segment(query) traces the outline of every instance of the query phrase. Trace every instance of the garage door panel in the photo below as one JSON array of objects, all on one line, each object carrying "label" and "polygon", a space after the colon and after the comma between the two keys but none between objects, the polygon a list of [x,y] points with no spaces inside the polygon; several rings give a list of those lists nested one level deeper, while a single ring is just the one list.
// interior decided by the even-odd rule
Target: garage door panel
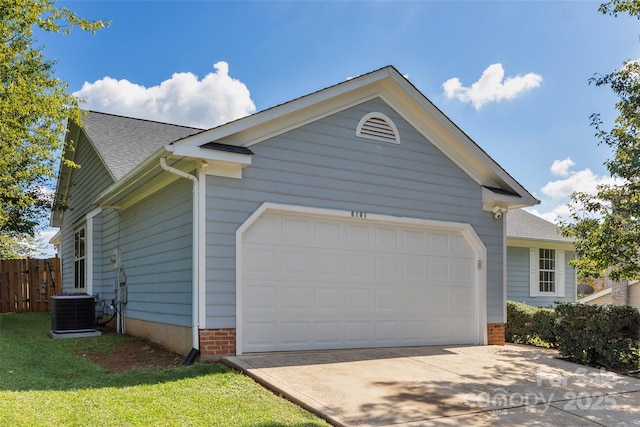
[{"label": "garage door panel", "polygon": [[349,278],[353,279],[368,280],[372,279],[373,273],[374,260],[367,256],[356,255],[352,255],[347,257],[347,273]]},{"label": "garage door panel", "polygon": [[280,253],[280,273],[289,276],[305,275],[312,271],[313,271],[314,262],[312,254],[297,251],[287,250],[282,250]]},{"label": "garage door panel", "polygon": [[428,266],[425,265],[424,257],[412,257],[402,260],[403,268],[403,279],[407,282],[419,285],[423,283],[428,276]]},{"label": "garage door panel", "polygon": [[342,322],[330,320],[326,320],[324,321],[318,321],[314,322],[315,332],[315,339],[316,347],[321,346],[324,348],[339,348],[342,344],[344,340]]},{"label": "garage door panel", "polygon": [[346,227],[346,247],[350,249],[368,249],[372,247],[371,230],[369,226],[365,225],[361,225],[347,224]]},{"label": "garage door panel", "polygon": [[380,256],[375,258],[375,276],[376,280],[380,281],[389,280],[396,280],[400,279],[400,258],[395,256],[391,256],[383,257]]},{"label": "garage door panel", "polygon": [[400,249],[399,244],[399,230],[396,228],[374,228],[376,238],[375,245],[376,249],[380,250],[381,249],[388,252],[396,252]]},{"label": "garage door panel", "polygon": [[401,230],[401,248],[404,253],[424,253],[427,246],[427,233],[421,230]]},{"label": "garage door panel", "polygon": [[320,252],[316,254],[315,261],[315,272],[319,280],[320,279],[326,279],[328,280],[337,278],[344,274],[345,266],[344,257],[333,253],[328,253]]},{"label": "garage door panel", "polygon": [[358,345],[369,344],[372,338],[372,334],[373,330],[371,321],[365,320],[357,321],[349,320],[345,322],[345,332],[346,330],[345,342],[348,346],[351,345]]},{"label": "garage door panel", "polygon": [[368,312],[372,309],[372,305],[370,291],[367,289],[347,289],[346,294],[347,308],[350,312],[359,310]]},{"label": "garage door panel", "polygon": [[244,324],[244,329],[243,333],[246,339],[246,345],[245,347],[247,351],[262,351],[261,348],[272,348],[276,347],[277,339],[277,334],[278,326],[276,321],[262,321],[258,320],[256,321],[246,320]]},{"label": "garage door panel", "polygon": [[429,282],[448,282],[452,274],[452,270],[448,259],[440,258],[433,258],[428,262],[429,270]]},{"label": "garage door panel", "polygon": [[399,298],[398,291],[390,290],[378,290],[374,292],[375,304],[375,308],[378,310],[389,310],[396,313],[399,308]]},{"label": "garage door panel", "polygon": [[313,233],[313,226],[312,222],[306,219],[296,218],[283,218],[280,229],[282,240],[288,242],[296,242],[305,243],[309,241],[310,237]]},{"label": "garage door panel", "polygon": [[424,290],[415,290],[411,289],[403,292],[402,297],[402,310],[413,315],[423,313],[425,312],[426,304],[425,305],[426,298]]},{"label": "garage door panel", "polygon": [[440,286],[438,287],[433,286],[429,288],[428,297],[428,314],[436,314],[440,316],[451,314],[450,291],[447,287]]},{"label": "garage door panel", "polygon": [[424,320],[417,321],[413,320],[409,320],[402,323],[402,328],[401,339],[403,343],[425,343],[425,328],[426,328]]},{"label": "garage door panel", "polygon": [[253,275],[257,275],[257,277],[261,277],[267,274],[272,273],[275,271],[278,264],[278,253],[266,248],[258,248],[250,246],[246,248],[246,255],[247,261],[245,267],[245,273],[250,277]]},{"label": "garage door panel", "polygon": [[400,336],[401,326],[401,322],[397,321],[377,321],[375,324],[375,341],[385,344],[393,344],[399,341],[398,337]]},{"label": "garage door panel", "polygon": [[450,237],[449,233],[442,231],[434,231],[429,233],[429,249],[432,253],[439,254],[449,254],[450,250]]},{"label": "garage door panel", "polygon": [[339,288],[319,288],[314,290],[315,298],[315,308],[318,313],[343,313],[345,308],[344,301],[344,290]]},{"label": "garage door panel", "polygon": [[450,299],[452,306],[452,311],[459,313],[474,313],[475,301],[473,294],[463,288],[461,289],[450,289]]},{"label": "garage door panel", "polygon": [[474,269],[474,265],[467,260],[457,260],[452,263],[452,281],[460,283],[466,286],[473,281],[475,271]]},{"label": "garage door panel", "polygon": [[457,257],[468,258],[474,258],[474,253],[473,249],[469,246],[468,242],[460,235],[452,235],[452,249],[451,254]]},{"label": "garage door panel", "polygon": [[312,216],[299,214],[268,213],[259,218],[244,234],[242,240],[242,347],[245,352],[265,351],[459,343],[477,342],[478,327],[477,323],[476,258],[474,252],[459,231]]},{"label": "garage door panel", "polygon": [[320,220],[316,222],[316,234],[315,239],[318,247],[335,247],[335,242],[344,242],[345,238],[344,235],[344,228],[342,224]]},{"label": "garage door panel", "polygon": [[281,321],[279,329],[281,331],[280,344],[291,348],[295,346],[306,347],[312,343],[313,330],[309,321]]},{"label": "garage door panel", "polygon": [[308,311],[311,307],[309,294],[311,289],[304,287],[284,285],[280,287],[280,295],[281,309],[286,310],[299,310]]},{"label": "garage door panel", "polygon": [[277,312],[279,303],[279,297],[278,287],[274,285],[269,285],[262,282],[255,285],[247,284],[245,288],[245,306],[252,312],[262,312],[260,313],[270,312],[274,313]]}]

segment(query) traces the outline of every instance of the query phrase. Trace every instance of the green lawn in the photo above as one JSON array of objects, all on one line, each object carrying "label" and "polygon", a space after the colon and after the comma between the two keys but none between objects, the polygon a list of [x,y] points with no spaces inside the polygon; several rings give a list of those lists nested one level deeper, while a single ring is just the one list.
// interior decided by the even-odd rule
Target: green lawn
[{"label": "green lawn", "polygon": [[189,367],[143,369],[119,373],[109,372],[76,353],[91,350],[110,351],[119,341],[132,338],[110,335],[92,338],[66,339],[50,339],[47,335],[50,325],[49,315],[40,313],[0,314],[0,426],[121,426],[146,425],[181,426],[328,426],[325,422],[256,384],[252,379],[234,372],[219,364],[195,364]]}]

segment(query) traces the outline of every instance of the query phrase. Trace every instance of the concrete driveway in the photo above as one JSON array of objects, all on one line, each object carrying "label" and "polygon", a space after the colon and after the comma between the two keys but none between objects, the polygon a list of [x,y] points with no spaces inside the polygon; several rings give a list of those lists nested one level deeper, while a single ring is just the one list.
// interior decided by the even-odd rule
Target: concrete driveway
[{"label": "concrete driveway", "polygon": [[557,426],[623,426],[640,425],[640,380],[560,360],[556,351],[516,345],[498,346],[439,346],[256,354],[228,357],[226,363],[245,372],[264,385],[339,426],[448,426],[452,425]]}]

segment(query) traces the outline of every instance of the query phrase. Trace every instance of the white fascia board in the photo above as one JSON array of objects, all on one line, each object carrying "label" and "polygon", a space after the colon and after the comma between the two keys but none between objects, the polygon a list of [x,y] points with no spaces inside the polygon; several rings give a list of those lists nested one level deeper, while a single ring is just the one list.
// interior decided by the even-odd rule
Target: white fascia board
[{"label": "white fascia board", "polygon": [[[174,157],[181,157],[206,160],[213,164],[228,165],[233,166],[234,169],[241,169],[247,166],[251,165],[251,156],[247,154],[234,153],[196,147],[184,146],[166,145],[161,147],[155,152],[123,177],[123,178],[109,187],[96,198],[95,203],[101,206],[109,206],[112,201],[116,200],[137,182],[157,167],[160,157],[170,155]],[[235,172],[233,178],[242,175]],[[148,187],[154,191],[158,189],[154,187]],[[159,183],[160,187],[165,184]]]},{"label": "white fascia board", "polygon": [[165,145],[165,150],[171,153],[175,156],[182,157],[187,157],[209,161],[228,163],[232,163],[244,167],[251,165],[251,155],[247,154],[236,153],[204,148],[198,146],[180,145]]},{"label": "white fascia board", "polygon": [[507,246],[510,247],[542,248],[557,249],[562,249],[571,251],[575,251],[575,245],[571,242],[555,240],[534,238],[534,237],[529,238],[523,237],[513,237],[507,236]]},{"label": "white fascia board", "polygon": [[[521,197],[498,193],[483,187],[482,192],[483,210],[488,211],[492,211],[495,206],[503,207],[512,209],[516,209],[536,205],[541,202],[531,196],[529,197],[521,196]],[[525,195],[529,195],[529,193],[524,189]]]},{"label": "white fascia board", "polygon": [[55,246],[59,244],[61,240],[61,230],[58,230],[51,238],[48,243],[53,245]]},{"label": "white fascia board", "polygon": [[392,74],[392,80],[395,86],[388,80],[383,83],[387,88],[388,97],[381,97],[389,104],[432,143],[475,181],[479,184],[502,188],[506,185],[521,196],[521,199],[512,197],[503,201],[509,206],[532,206],[540,203],[530,193],[515,180],[441,111],[405,79]]},{"label": "white fascia board", "polygon": [[[393,74],[388,67],[375,72],[367,74],[319,91],[237,120],[177,141],[173,145],[199,146],[213,141],[217,141],[242,132],[255,127],[260,127],[274,121],[278,121],[286,116],[293,114],[317,105],[350,92],[373,84]],[[250,138],[248,142],[240,144],[225,142],[231,145],[249,146],[269,137],[265,137],[258,140]],[[279,127],[285,131],[302,125],[294,119],[292,124],[288,127]],[[310,122],[320,117],[314,115],[305,122]],[[329,111],[325,116],[333,113]]]}]

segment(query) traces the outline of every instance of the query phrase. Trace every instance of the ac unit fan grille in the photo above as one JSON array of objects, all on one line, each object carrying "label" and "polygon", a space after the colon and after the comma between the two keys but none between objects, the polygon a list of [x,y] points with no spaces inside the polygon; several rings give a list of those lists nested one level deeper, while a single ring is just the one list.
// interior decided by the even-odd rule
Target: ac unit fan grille
[{"label": "ac unit fan grille", "polygon": [[96,321],[95,316],[95,301],[93,296],[87,295],[61,295],[52,297],[51,318],[52,328],[53,332],[61,333],[70,332],[82,332],[95,330]]}]

